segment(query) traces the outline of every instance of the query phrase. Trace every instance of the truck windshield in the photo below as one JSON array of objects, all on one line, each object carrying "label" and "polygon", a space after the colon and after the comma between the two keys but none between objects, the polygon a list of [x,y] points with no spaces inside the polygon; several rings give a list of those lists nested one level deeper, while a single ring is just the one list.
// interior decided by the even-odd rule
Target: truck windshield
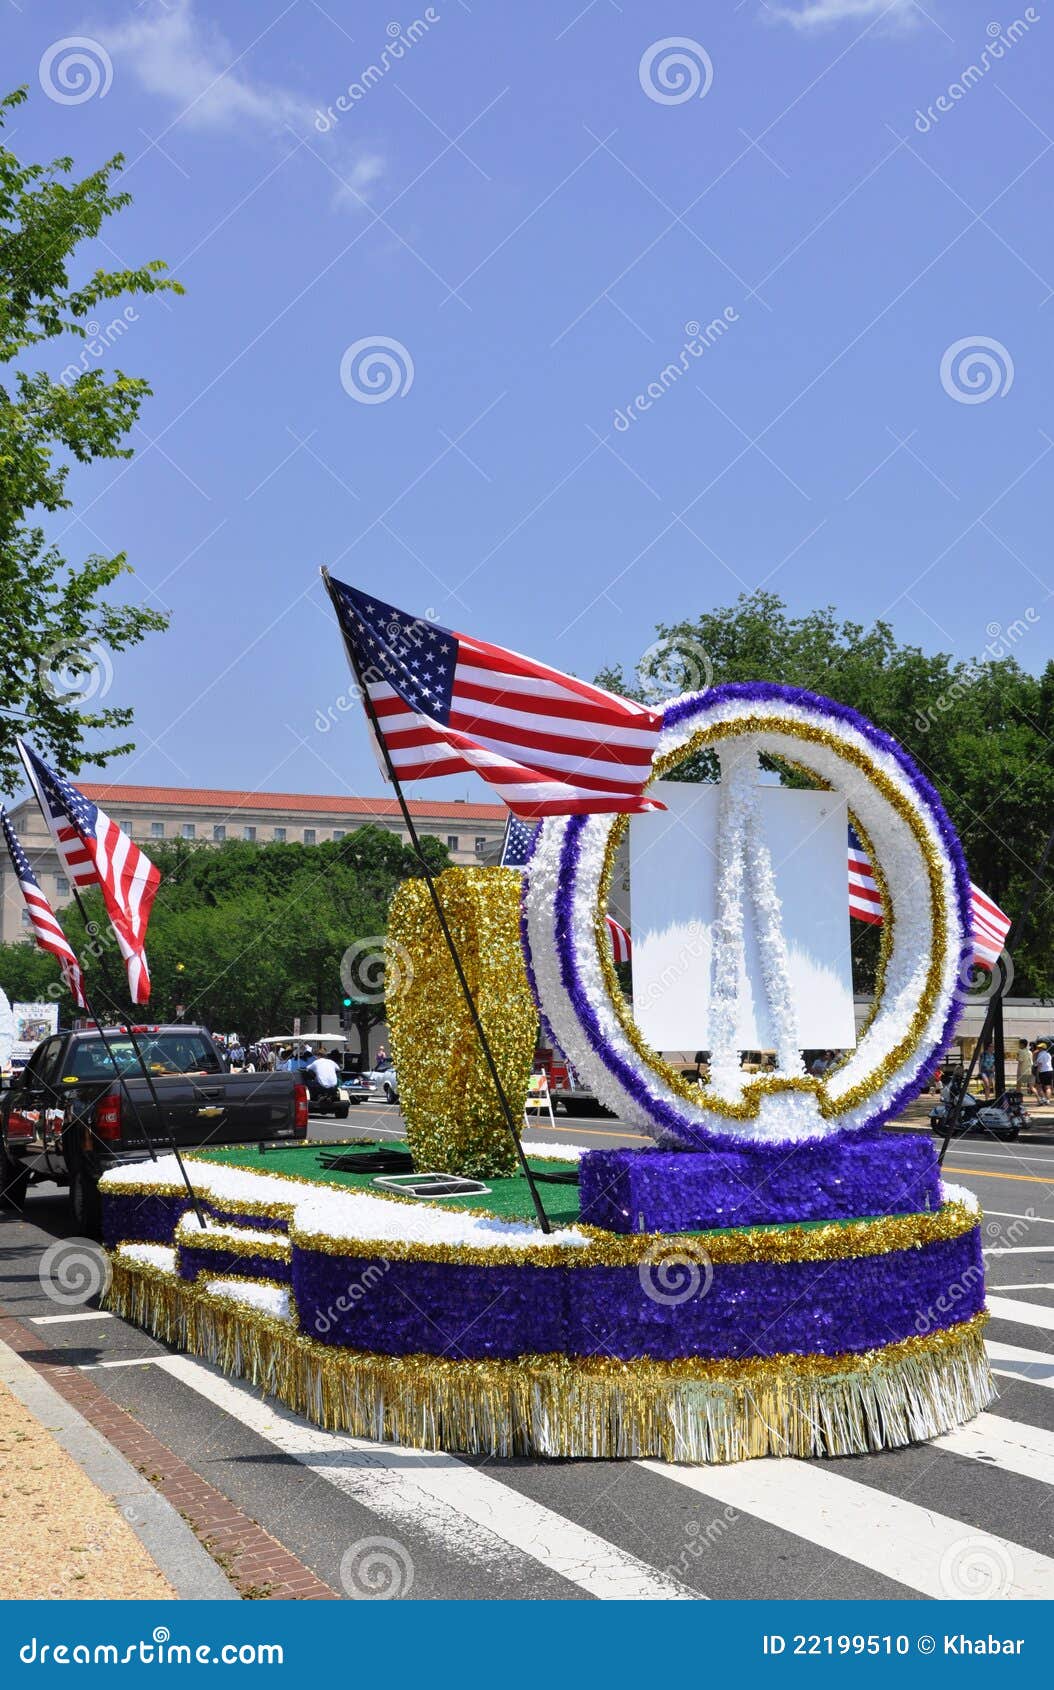
[{"label": "truck windshield", "polygon": [[[152,1075],[222,1072],[222,1063],[212,1042],[201,1033],[171,1033],[137,1034],[137,1042],[144,1061]],[[67,1058],[68,1071],[79,1079],[104,1080],[113,1077],[113,1062],[99,1036],[77,1039]],[[107,1043],[119,1067],[132,1078],[139,1069],[139,1058],[130,1038],[116,1034],[108,1036]]]}]

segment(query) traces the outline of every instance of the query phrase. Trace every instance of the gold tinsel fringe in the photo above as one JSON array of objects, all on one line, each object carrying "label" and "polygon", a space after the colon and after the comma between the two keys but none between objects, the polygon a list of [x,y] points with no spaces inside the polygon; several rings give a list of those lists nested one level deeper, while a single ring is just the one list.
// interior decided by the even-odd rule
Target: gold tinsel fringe
[{"label": "gold tinsel fringe", "polygon": [[479,1454],[609,1458],[651,1457],[687,1463],[718,1463],[771,1455],[809,1457],[859,1454],[925,1441],[975,1417],[995,1396],[983,1342],[985,1316],[860,1355],[782,1357],[739,1362],[615,1360],[545,1356],[509,1361],[456,1362],[427,1356],[391,1357],[321,1345],[275,1319],[151,1268],[115,1260],[107,1306],[163,1339],[242,1377],[323,1427],[374,1440]]}]

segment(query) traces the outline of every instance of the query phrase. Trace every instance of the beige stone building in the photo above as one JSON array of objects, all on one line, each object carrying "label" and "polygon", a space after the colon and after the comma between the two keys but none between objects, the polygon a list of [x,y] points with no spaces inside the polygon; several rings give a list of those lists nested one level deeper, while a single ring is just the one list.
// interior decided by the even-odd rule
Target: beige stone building
[{"label": "beige stone building", "polygon": [[[406,843],[409,837],[395,799],[230,791],[80,782],[80,789],[149,852],[151,843],[177,839],[214,844],[229,840],[314,844],[338,839],[367,823],[391,830]],[[499,849],[508,813],[503,805],[412,800],[408,806],[419,834],[436,836],[447,848],[454,864],[469,865],[483,861]],[[70,888],[35,800],[31,795],[9,807],[9,817],[27,853],[42,890],[57,909],[70,901]],[[23,901],[5,852],[2,856],[2,940],[8,942],[29,936]]]}]

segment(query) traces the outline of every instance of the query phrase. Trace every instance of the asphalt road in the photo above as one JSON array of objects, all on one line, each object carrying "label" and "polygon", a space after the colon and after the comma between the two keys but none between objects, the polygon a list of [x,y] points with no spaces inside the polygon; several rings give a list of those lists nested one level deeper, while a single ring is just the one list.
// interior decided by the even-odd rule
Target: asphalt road
[{"label": "asphalt road", "polygon": [[[1014,1145],[960,1140],[950,1150],[945,1176],[976,1191],[984,1207],[993,1359],[1001,1395],[991,1411],[941,1443],[887,1454],[826,1462],[750,1462],[723,1468],[679,1468],[659,1463],[460,1459],[324,1434],[194,1358],[178,1358],[143,1332],[88,1305],[71,1320],[43,1290],[38,1270],[43,1250],[70,1231],[65,1201],[52,1187],[31,1192],[24,1215],[0,1218],[0,1303],[45,1339],[66,1365],[86,1369],[95,1383],[343,1596],[364,1544],[381,1538],[411,1577],[414,1598],[918,1598],[983,1594],[1054,1596],[1054,1128],[1039,1130]],[[588,1147],[641,1141],[611,1120],[561,1118],[529,1133],[528,1142],[558,1139]],[[398,1110],[359,1106],[348,1123],[313,1120],[311,1136],[322,1140],[399,1132]]]}]

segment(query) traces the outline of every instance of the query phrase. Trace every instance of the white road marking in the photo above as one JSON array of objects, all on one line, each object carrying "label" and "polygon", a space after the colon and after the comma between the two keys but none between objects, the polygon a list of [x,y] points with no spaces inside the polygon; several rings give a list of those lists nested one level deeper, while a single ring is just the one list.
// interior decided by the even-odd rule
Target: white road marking
[{"label": "white road marking", "polygon": [[166,1360],[166,1356],[162,1353],[157,1355],[138,1358],[104,1361],[91,1364],[80,1364],[79,1370],[85,1371],[90,1370],[123,1368],[128,1367],[157,1365]]},{"label": "white road marking", "polygon": [[1054,1388],[1054,1356],[1040,1352],[988,1339],[986,1346],[995,1373],[1006,1377],[1015,1378],[1041,1385]]},{"label": "white road marking", "polygon": [[984,1206],[984,1217],[993,1216],[1001,1218],[1009,1218],[1018,1219],[1033,1223],[1054,1225],[1054,1218],[1038,1216],[1033,1213],[1023,1215],[1012,1212],[998,1211]]},{"label": "white road marking", "polygon": [[1004,1286],[988,1286],[988,1290],[993,1293],[1001,1293],[1013,1291],[1045,1291],[1054,1290],[1054,1282],[1028,1282]]},{"label": "white road marking", "polygon": [[1002,1416],[985,1412],[967,1424],[933,1440],[933,1446],[1050,1485],[1054,1485],[1054,1432],[1010,1420]]},{"label": "white road marking", "polygon": [[433,1538],[448,1554],[467,1556],[495,1569],[512,1547],[596,1598],[610,1600],[697,1599],[697,1593],[589,1531],[448,1454],[372,1442],[322,1430],[281,1407],[269,1405],[253,1391],[224,1377],[218,1370],[186,1356],[164,1356],[158,1361],[164,1370],[261,1437],[376,1514]]},{"label": "white road marking", "polygon": [[1054,1254],[1054,1244],[1046,1246],[1001,1246],[985,1248],[983,1252],[984,1256],[999,1257],[1024,1254]]},{"label": "white road marking", "polygon": [[97,1310],[39,1317],[30,1317],[29,1324],[40,1326],[97,1320],[106,1320],[114,1317],[109,1311]]},{"label": "white road marking", "polygon": [[972,1545],[981,1561],[992,1561],[1002,1574],[1002,1588],[985,1594],[1017,1599],[1051,1599],[1054,1595],[1054,1561],[1025,1547],[827,1470],[820,1464],[791,1459],[769,1458],[746,1461],[735,1466],[685,1467],[647,1460],[637,1464],[719,1503],[762,1520],[933,1599],[961,1599],[969,1594],[954,1577],[957,1564],[968,1559]]},{"label": "white road marking", "polygon": [[988,1311],[995,1318],[1033,1326],[1054,1332],[1054,1308],[989,1294],[986,1299]]}]

